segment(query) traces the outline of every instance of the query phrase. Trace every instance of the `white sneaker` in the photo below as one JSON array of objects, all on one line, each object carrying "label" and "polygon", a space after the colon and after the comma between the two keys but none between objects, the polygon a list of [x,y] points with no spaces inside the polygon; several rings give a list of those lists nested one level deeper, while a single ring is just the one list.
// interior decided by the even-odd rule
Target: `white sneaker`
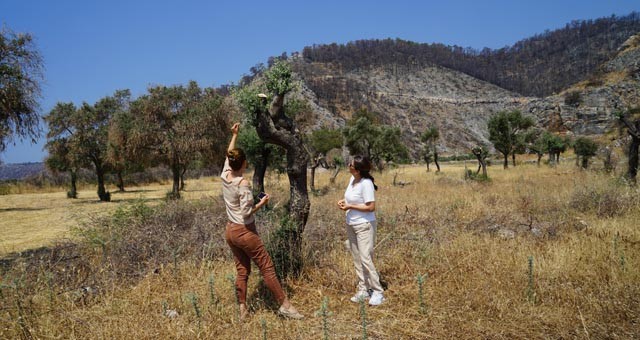
[{"label": "white sneaker", "polygon": [[350,298],[350,302],[351,301],[355,303],[358,303],[362,301],[365,301],[370,298],[370,297],[367,291],[360,291]]},{"label": "white sneaker", "polygon": [[374,306],[376,306],[382,304],[385,300],[385,299],[382,293],[378,292],[373,292],[370,299],[369,300],[369,305]]}]

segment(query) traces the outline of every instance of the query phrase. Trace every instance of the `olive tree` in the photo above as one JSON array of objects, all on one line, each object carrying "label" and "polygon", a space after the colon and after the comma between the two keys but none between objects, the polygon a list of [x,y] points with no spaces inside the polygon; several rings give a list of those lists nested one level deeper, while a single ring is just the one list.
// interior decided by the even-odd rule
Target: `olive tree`
[{"label": "olive tree", "polygon": [[517,110],[509,112],[503,111],[492,116],[488,121],[489,139],[493,144],[496,150],[503,154],[504,160],[503,167],[508,169],[508,158],[511,154],[515,166],[515,154],[519,148],[523,141],[522,137],[526,130],[534,125],[533,119],[522,115],[520,111]]},{"label": "olive tree", "polygon": [[[91,105],[85,102],[78,109],[71,103],[58,103],[45,118],[49,129],[47,136],[50,152],[54,152],[55,156],[61,159],[69,158],[60,154],[56,156],[55,152],[68,148],[68,152],[77,160],[73,164],[91,164],[96,174],[98,182],[98,196],[101,201],[110,201],[110,193],[105,190],[105,175],[109,168],[109,164],[106,159],[108,127],[110,118],[117,109],[117,104],[114,97],[104,97],[95,104]],[[64,142],[65,148],[58,147]]]},{"label": "olive tree", "polygon": [[33,38],[30,34],[16,33],[7,28],[1,28],[0,33],[0,152],[4,151],[8,142],[16,137],[29,138],[33,141],[40,135],[38,111],[39,107],[38,101],[41,92],[40,85],[43,79],[43,63],[40,55],[33,42]]},{"label": "olive tree", "polygon": [[277,61],[267,70],[263,72],[265,91],[259,95],[257,86],[239,93],[238,98],[250,121],[255,127],[258,135],[262,141],[282,147],[286,153],[286,171],[289,179],[290,197],[287,206],[287,217],[275,237],[271,240],[272,254],[277,271],[281,275],[292,274],[297,275],[302,268],[302,235],[308,219],[310,207],[307,186],[307,166],[309,162],[309,154],[305,149],[303,135],[298,129],[293,119],[286,114],[286,107],[285,96],[295,88],[290,67],[285,61]]},{"label": "olive tree", "polygon": [[421,136],[422,142],[426,144],[424,158],[427,164],[427,171],[429,171],[429,164],[432,159],[436,166],[438,172],[440,172],[440,167],[438,161],[437,145],[437,141],[440,136],[438,128],[433,125],[425,130]]},{"label": "olive tree", "polygon": [[586,137],[578,137],[575,141],[573,146],[577,158],[581,158],[582,161],[580,166],[584,169],[588,169],[588,165],[589,159],[597,154],[598,148],[598,144],[590,139]]},{"label": "olive tree", "polygon": [[381,124],[379,123],[376,115],[364,109],[356,111],[343,129],[343,133],[345,144],[351,154],[359,154],[370,158],[380,171],[384,168],[384,162],[395,161],[405,159],[409,153],[402,142],[401,132],[399,128]]},{"label": "olive tree", "polygon": [[133,101],[130,108],[133,117],[131,135],[129,136],[128,147],[135,156],[146,164],[161,164],[167,166],[172,174],[172,191],[168,194],[169,198],[180,199],[180,194],[182,177],[191,162],[207,153],[224,155],[224,147],[219,138],[227,128],[228,124],[223,99],[211,89],[202,89],[192,80],[187,86],[178,85],[169,87],[165,86],[156,86],[148,89],[148,93]]}]

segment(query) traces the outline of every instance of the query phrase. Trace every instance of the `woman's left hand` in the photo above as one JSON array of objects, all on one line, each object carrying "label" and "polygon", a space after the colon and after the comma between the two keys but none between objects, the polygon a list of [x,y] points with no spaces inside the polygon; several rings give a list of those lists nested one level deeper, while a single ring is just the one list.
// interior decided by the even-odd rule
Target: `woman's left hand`
[{"label": "woman's left hand", "polygon": [[338,201],[338,206],[341,210],[345,211],[349,209],[347,204],[345,200],[343,199]]}]

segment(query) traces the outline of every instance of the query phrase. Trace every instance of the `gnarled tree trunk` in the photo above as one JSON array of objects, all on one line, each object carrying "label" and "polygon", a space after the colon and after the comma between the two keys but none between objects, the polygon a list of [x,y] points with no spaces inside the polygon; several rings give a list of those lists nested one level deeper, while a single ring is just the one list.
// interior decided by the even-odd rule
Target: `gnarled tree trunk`
[{"label": "gnarled tree trunk", "polygon": [[290,200],[288,206],[289,226],[281,228],[282,239],[287,243],[289,255],[283,257],[273,254],[274,262],[283,261],[275,264],[281,270],[281,274],[298,274],[302,267],[302,235],[309,215],[310,205],[307,188],[307,165],[309,161],[309,156],[303,145],[303,140],[293,121],[284,114],[284,94],[276,94],[268,111],[264,106],[258,109],[256,113],[257,121],[256,131],[263,141],[281,146],[286,150],[287,171],[290,187]]}]

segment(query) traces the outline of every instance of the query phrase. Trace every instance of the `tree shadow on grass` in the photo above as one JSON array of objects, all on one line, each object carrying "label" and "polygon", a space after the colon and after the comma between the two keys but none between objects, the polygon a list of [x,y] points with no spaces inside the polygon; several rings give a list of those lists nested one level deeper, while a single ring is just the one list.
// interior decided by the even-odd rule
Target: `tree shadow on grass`
[{"label": "tree shadow on grass", "polygon": [[14,208],[0,208],[0,212],[4,212],[21,211],[37,211],[46,210],[50,208],[30,208],[16,207]]}]

